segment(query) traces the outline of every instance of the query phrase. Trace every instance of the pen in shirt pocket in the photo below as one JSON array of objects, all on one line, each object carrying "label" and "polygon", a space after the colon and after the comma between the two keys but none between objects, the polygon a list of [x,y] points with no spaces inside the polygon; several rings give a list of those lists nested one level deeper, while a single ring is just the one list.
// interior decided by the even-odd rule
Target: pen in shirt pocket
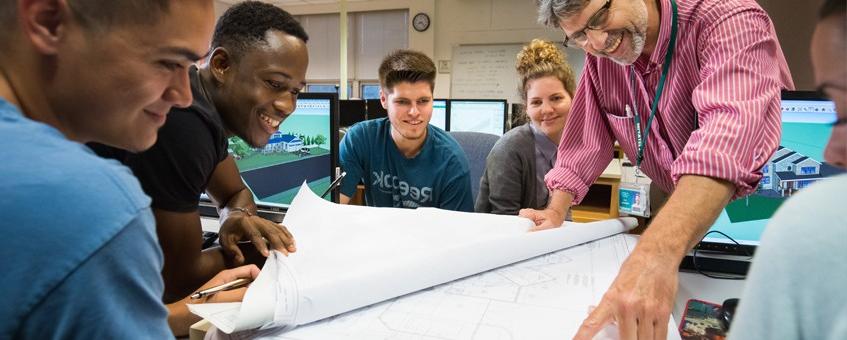
[{"label": "pen in shirt pocket", "polygon": [[627,103],[625,106],[625,110],[626,118],[631,118],[635,116],[633,114],[631,108]]}]

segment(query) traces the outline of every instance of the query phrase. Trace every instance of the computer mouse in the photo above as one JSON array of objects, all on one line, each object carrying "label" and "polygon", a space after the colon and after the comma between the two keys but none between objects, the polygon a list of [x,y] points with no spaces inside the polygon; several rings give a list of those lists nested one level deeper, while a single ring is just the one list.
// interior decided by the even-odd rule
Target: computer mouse
[{"label": "computer mouse", "polygon": [[736,308],[739,302],[739,298],[732,298],[724,301],[721,307],[720,312],[720,321],[725,331],[728,331],[735,313]]}]

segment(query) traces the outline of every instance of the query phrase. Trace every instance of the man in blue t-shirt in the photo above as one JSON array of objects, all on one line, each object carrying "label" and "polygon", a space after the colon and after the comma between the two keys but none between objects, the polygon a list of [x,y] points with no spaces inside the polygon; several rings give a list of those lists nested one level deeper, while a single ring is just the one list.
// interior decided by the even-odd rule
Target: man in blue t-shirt
[{"label": "man in blue t-shirt", "polygon": [[[729,339],[847,339],[847,309],[844,290],[847,285],[847,249],[844,244],[847,239],[847,220],[844,215],[844,194],[847,190],[847,173],[818,181],[797,193],[781,205],[765,229],[748,275],[738,309],[730,328]],[[820,8],[819,19],[811,39],[811,61],[818,90],[832,99],[836,109],[836,120],[833,124],[830,138],[823,154],[826,163],[847,170],[847,3],[843,0],[826,0]]]},{"label": "man in blue t-shirt", "polygon": [[[0,2],[0,106],[0,148],[3,152],[0,168],[0,227],[5,232],[0,241],[0,257],[4,261],[0,286],[4,301],[0,309],[0,339],[84,339],[173,338],[169,325],[184,325],[191,319],[183,303],[166,307],[162,303],[162,253],[158,245],[149,200],[129,170],[116,162],[101,159],[82,143],[94,141],[138,152],[152,146],[171,106],[186,106],[192,102],[186,69],[206,52],[214,22],[214,6],[211,0],[172,1],[21,0]],[[238,276],[255,277],[259,270],[254,266],[223,272],[206,286],[220,284]]]},{"label": "man in blue t-shirt", "polygon": [[365,200],[369,206],[414,208],[421,207],[434,207],[451,210],[472,212],[473,208],[468,162],[464,153],[456,141],[444,131],[429,124],[432,113],[432,101],[436,69],[431,59],[422,53],[408,50],[399,50],[390,54],[382,61],[379,70],[381,104],[388,111],[388,117],[362,122],[351,127],[342,141],[340,149],[340,165],[347,174],[341,185],[341,203],[347,204],[355,193],[357,184],[361,181],[365,186]]}]

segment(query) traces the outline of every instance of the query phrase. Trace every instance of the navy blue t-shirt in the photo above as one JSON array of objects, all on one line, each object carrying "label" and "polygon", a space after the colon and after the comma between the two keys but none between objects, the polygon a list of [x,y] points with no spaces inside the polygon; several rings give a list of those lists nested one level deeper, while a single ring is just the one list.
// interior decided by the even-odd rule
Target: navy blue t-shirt
[{"label": "navy blue t-shirt", "polygon": [[425,142],[419,154],[412,158],[406,158],[398,149],[390,134],[390,121],[386,118],[360,122],[349,129],[342,142],[340,149],[340,161],[342,169],[347,172],[341,187],[341,193],[352,197],[356,190],[356,186],[360,181],[364,183],[366,203],[371,206],[415,208],[420,207],[434,207],[450,210],[472,212],[473,206],[468,161],[460,146],[449,134],[439,128],[429,125]]}]

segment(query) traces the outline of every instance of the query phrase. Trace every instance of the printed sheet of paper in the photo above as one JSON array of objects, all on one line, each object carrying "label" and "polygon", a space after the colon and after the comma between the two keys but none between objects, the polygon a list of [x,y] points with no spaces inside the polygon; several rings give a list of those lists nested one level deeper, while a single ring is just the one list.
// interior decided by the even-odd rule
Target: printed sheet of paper
[{"label": "printed sheet of paper", "polygon": [[226,303],[188,304],[188,308],[192,313],[202,316],[223,332],[230,333],[236,330],[252,329],[270,325],[274,320],[274,316],[280,320],[280,324],[289,324],[293,322],[297,306],[297,284],[286,257],[277,251],[272,251],[259,275],[246,292],[242,303]]},{"label": "printed sheet of paper", "polygon": [[[263,271],[282,273],[284,277],[273,280],[258,280],[252,284],[241,306],[223,311],[213,304],[193,305],[191,311],[206,318],[224,332],[252,329],[260,322],[264,328],[281,327],[288,329],[489,270],[625,231],[636,225],[634,220],[611,220],[586,224],[566,223],[562,228],[530,233],[531,220],[512,216],[455,212],[431,208],[405,209],[337,205],[323,200],[303,186],[293,201],[283,222],[295,236],[298,251],[289,257],[275,256],[268,260]],[[271,314],[263,303],[255,303],[256,299],[275,302],[277,308]],[[519,271],[510,274],[516,281],[525,274]],[[254,289],[262,294],[250,294]],[[221,320],[233,320],[226,324]]]},{"label": "printed sheet of paper", "polygon": [[[590,306],[596,305],[617,274],[619,268],[636,243],[635,236],[622,234],[548,254],[407,295],[289,330],[273,329],[237,332],[228,335],[211,329],[205,339],[255,339],[300,340],[345,339],[358,340],[405,339],[428,340],[558,340],[571,338],[587,315]],[[615,326],[609,326],[596,336],[595,340],[611,340],[619,338]],[[681,339],[672,317],[668,324],[668,339],[675,340]]]}]

